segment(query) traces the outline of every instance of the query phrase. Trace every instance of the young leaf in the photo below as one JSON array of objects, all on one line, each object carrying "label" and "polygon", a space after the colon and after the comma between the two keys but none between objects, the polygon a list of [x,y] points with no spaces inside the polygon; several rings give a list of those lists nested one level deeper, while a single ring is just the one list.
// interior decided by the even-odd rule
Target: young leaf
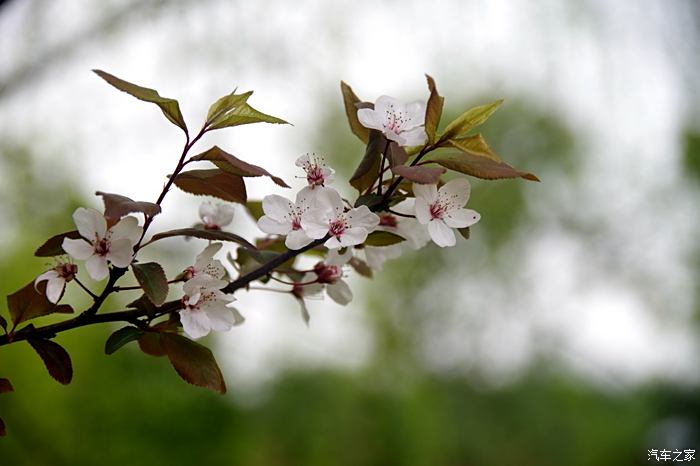
[{"label": "young leaf", "polygon": [[152,217],[161,212],[161,207],[154,203],[142,201],[135,201],[125,196],[97,191],[95,195],[102,196],[105,208],[104,214],[108,221],[115,223],[124,216],[130,213],[137,212],[143,213],[148,216]]},{"label": "young leaf", "polygon": [[373,272],[366,262],[356,257],[352,257],[348,263],[358,274],[367,278],[373,278]]},{"label": "young leaf", "polygon": [[1,417],[0,419],[0,436],[5,436],[7,435],[6,426]]},{"label": "young leaf", "polygon": [[235,92],[218,99],[215,103],[210,106],[207,116],[206,125],[208,126],[225,116],[229,112],[245,103],[253,93],[253,91],[249,91],[245,93],[236,95]]},{"label": "young leaf", "polygon": [[73,313],[73,308],[69,305],[57,305],[49,301],[45,294],[47,282],[43,281],[38,283],[35,288],[34,282],[32,281],[19,290],[12,294],[7,296],[7,302],[8,308],[12,322],[16,326],[21,323],[35,318],[55,313]]},{"label": "young leaf", "polygon": [[446,171],[444,168],[420,166],[410,166],[400,165],[402,166],[393,167],[392,172],[399,176],[401,176],[406,179],[421,184],[437,184],[441,177]]},{"label": "young leaf", "polygon": [[14,391],[13,387],[9,380],[5,378],[0,378],[0,394]]},{"label": "young leaf", "polygon": [[436,134],[442,113],[444,102],[444,98],[438,94],[435,82],[432,77],[426,74],[427,81],[430,92],[430,96],[427,103],[425,119],[425,130],[428,137],[428,144],[435,142]]},{"label": "young leaf", "polygon": [[470,237],[470,227],[464,227],[466,228],[461,228],[457,229],[461,236],[466,240],[468,240]]},{"label": "young leaf", "polygon": [[33,254],[37,257],[51,257],[66,254],[62,247],[63,238],[79,239],[82,237],[77,230],[56,235],[50,238],[39,247]]},{"label": "young leaf", "polygon": [[365,205],[371,210],[379,206],[383,201],[383,196],[379,195],[375,193],[370,193],[363,195],[359,196],[354,205],[355,208]]},{"label": "young leaf", "polygon": [[489,158],[463,153],[453,153],[439,154],[432,157],[429,162],[436,163],[448,169],[483,179],[492,180],[496,179],[521,178],[532,181],[540,181],[534,174],[518,171],[511,166],[504,162],[497,162]]},{"label": "young leaf", "polygon": [[447,143],[452,146],[468,154],[476,156],[485,157],[499,163],[503,161],[499,156],[492,151],[481,134],[480,133],[475,135],[463,138],[450,139]]},{"label": "young leaf", "polygon": [[211,351],[207,348],[187,338],[177,334],[160,333],[160,342],[171,363],[179,375],[186,381],[194,385],[210,389],[221,394],[227,392],[223,376],[217,364]]},{"label": "young leaf", "polygon": [[175,179],[174,183],[177,187],[186,192],[197,195],[207,195],[216,197],[227,201],[245,204],[247,197],[245,185],[243,177],[229,173],[220,169],[209,169],[207,170],[192,170],[180,173]]},{"label": "young leaf", "polygon": [[224,151],[217,146],[215,146],[208,150],[191,158],[192,161],[210,161],[223,170],[232,174],[244,177],[250,177],[267,176],[280,187],[290,188],[282,179],[271,174],[261,167],[247,163]]},{"label": "young leaf", "polygon": [[382,231],[376,231],[369,234],[363,245],[370,246],[387,246],[399,243],[406,240],[400,236],[393,233]]},{"label": "young leaf", "polygon": [[397,143],[392,141],[389,146],[389,150],[387,155],[389,162],[391,168],[404,165],[407,161],[409,157],[405,149],[397,144]]},{"label": "young leaf", "polygon": [[157,91],[130,83],[103,71],[99,70],[92,70],[100,77],[116,88],[133,96],[140,100],[156,104],[161,110],[167,119],[187,133],[187,128],[180,110],[178,101],[160,96]]},{"label": "young leaf", "polygon": [[350,184],[354,187],[361,193],[374,184],[379,175],[381,160],[380,154],[386,143],[386,138],[378,130],[371,130],[369,133],[369,139],[364,156],[350,180]]},{"label": "young leaf", "polygon": [[357,115],[358,109],[356,105],[362,101],[357,96],[349,85],[342,81],[341,82],[341,89],[346,115],[352,131],[363,143],[367,144],[369,140],[369,129],[363,126],[360,122]]},{"label": "young leaf", "polygon": [[262,201],[258,200],[249,200],[245,206],[247,211],[256,221],[265,214],[262,207]]},{"label": "young leaf", "polygon": [[462,135],[473,128],[483,123],[495,112],[498,107],[502,104],[503,100],[498,100],[491,103],[469,109],[448,125],[440,138],[438,142],[443,142]]},{"label": "young leaf", "polygon": [[1,315],[0,316],[0,328],[2,328],[6,333],[7,331],[7,322],[5,318]]},{"label": "young leaf", "polygon": [[165,356],[165,352],[162,347],[160,341],[160,334],[156,332],[149,331],[143,333],[138,339],[138,344],[141,351],[148,355],[158,357]]},{"label": "young leaf", "polygon": [[28,342],[43,361],[51,377],[60,383],[66,385],[71,382],[73,373],[72,364],[69,356],[65,349],[58,344],[50,340],[44,339],[29,339]]},{"label": "young leaf", "polygon": [[112,333],[106,342],[105,347],[105,354],[110,355],[112,354],[126,344],[139,338],[144,332],[139,328],[131,326],[126,326]]},{"label": "young leaf", "polygon": [[232,233],[220,230],[205,230],[193,228],[185,228],[181,229],[171,230],[159,233],[153,236],[150,242],[157,241],[161,239],[178,236],[197,237],[195,238],[206,239],[212,241],[221,241],[234,242],[250,250],[256,250],[256,247],[242,237]]},{"label": "young leaf", "polygon": [[154,262],[147,263],[135,263],[131,265],[133,273],[144,292],[154,305],[158,306],[164,303],[168,293],[168,282],[165,273],[160,265]]},{"label": "young leaf", "polygon": [[218,118],[211,124],[210,129],[214,130],[229,127],[262,122],[277,124],[289,124],[287,121],[261,112],[255,109],[248,104],[244,103]]}]

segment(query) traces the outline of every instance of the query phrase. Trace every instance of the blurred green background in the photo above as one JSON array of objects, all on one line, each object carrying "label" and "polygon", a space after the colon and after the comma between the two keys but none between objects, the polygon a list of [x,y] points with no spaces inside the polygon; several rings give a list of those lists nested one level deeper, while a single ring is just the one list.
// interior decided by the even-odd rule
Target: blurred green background
[{"label": "blurred green background", "polygon": [[[344,179],[350,175],[364,150],[347,128],[337,83],[343,78],[367,101],[385,93],[410,101],[428,96],[422,74],[431,73],[447,103],[443,123],[470,106],[503,97],[507,101],[482,129],[493,148],[514,166],[537,174],[543,182],[473,180],[470,206],[483,214],[470,239],[447,251],[432,246],[389,263],[373,281],[351,278],[356,298],[348,309],[323,301],[310,302],[311,328],[304,327],[293,299],[237,295],[246,325],[205,340],[219,360],[230,391],[224,397],[184,384],[165,360],[144,355],[133,344],[108,357],[102,352],[108,326],[75,330],[56,338],[73,355],[74,383],[64,387],[52,381],[27,344],[0,347],[0,376],[11,379],[16,392],[0,396],[0,415],[8,425],[8,436],[0,440],[0,465],[223,464],[260,465],[596,465],[648,464],[647,449],[700,449],[699,274],[700,127],[698,117],[698,5],[692,1],[550,2],[523,1],[355,2],[104,1],[9,0],[0,5],[0,289],[6,296],[46,269],[47,263],[31,254],[46,237],[71,228],[70,215],[78,205],[100,206],[94,191],[118,192],[140,200],[154,199],[183,142],[156,110],[111,89],[88,72],[96,66],[180,100],[190,126],[196,126],[212,101],[236,87],[256,90],[252,105],[293,122],[295,127],[247,127],[207,137],[200,149],[215,143],[296,183],[293,160],[303,152],[323,152]],[[199,200],[172,191],[157,229],[194,224]],[[171,242],[150,253],[173,275],[186,266],[201,245]],[[232,228],[252,239],[257,231],[241,209]],[[263,180],[250,185],[251,197],[261,197],[273,188]],[[87,302],[77,289],[66,296],[78,308]]]}]

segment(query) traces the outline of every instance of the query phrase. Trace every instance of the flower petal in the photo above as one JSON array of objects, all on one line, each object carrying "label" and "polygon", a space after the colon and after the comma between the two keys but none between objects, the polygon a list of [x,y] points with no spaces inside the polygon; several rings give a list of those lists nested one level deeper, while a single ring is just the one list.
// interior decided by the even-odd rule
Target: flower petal
[{"label": "flower petal", "polygon": [[86,268],[90,277],[97,281],[101,281],[107,277],[109,273],[109,271],[106,258],[104,256],[94,255],[85,262]]},{"label": "flower petal", "polygon": [[59,277],[59,275],[57,271],[53,269],[52,269],[43,273],[36,278],[34,282],[35,286],[36,286],[39,282],[47,280],[46,281]]},{"label": "flower petal", "polygon": [[[416,197],[415,202],[415,212],[416,218],[419,223],[424,225],[429,223],[432,218],[429,205],[425,199],[421,197]],[[424,184],[419,186],[425,186]]]},{"label": "flower petal", "polygon": [[47,281],[46,295],[48,300],[53,303],[56,304],[59,300],[64,289],[66,281],[61,277],[56,277],[51,279]]},{"label": "flower petal", "polygon": [[293,250],[297,250],[302,248],[307,245],[313,241],[304,231],[300,229],[301,230],[294,230],[290,231],[285,240],[285,246],[289,249]]},{"label": "flower petal", "polygon": [[380,219],[375,213],[371,212],[365,204],[357,208],[350,210],[347,214],[347,218],[348,224],[352,227],[359,227],[367,229],[368,231],[373,231],[375,227],[379,224]]},{"label": "flower petal", "polygon": [[414,129],[425,124],[426,108],[426,103],[421,101],[416,101],[406,105],[405,108],[407,117],[406,122],[404,128],[406,131]]},{"label": "flower petal", "polygon": [[372,129],[383,130],[383,126],[379,115],[376,110],[373,110],[369,108],[365,108],[361,109],[358,109],[357,114],[358,119],[364,127]]},{"label": "flower petal", "polygon": [[319,189],[316,195],[317,208],[324,210],[332,210],[336,216],[341,214],[343,211],[343,202],[339,193],[333,188],[324,187]]},{"label": "flower petal", "polygon": [[95,209],[81,207],[76,209],[73,215],[73,219],[81,236],[91,241],[94,241],[96,237],[100,238],[104,238],[106,233],[107,227],[106,221],[103,215]]},{"label": "flower petal", "polygon": [[294,203],[288,199],[282,196],[273,194],[274,195],[268,195],[263,198],[262,205],[263,210],[266,216],[278,221],[288,220],[290,215],[294,210]]},{"label": "flower petal", "polygon": [[94,254],[94,246],[86,241],[81,239],[76,239],[64,238],[62,245],[62,249],[73,258],[79,260],[86,260]]},{"label": "flower petal", "polygon": [[337,303],[341,305],[346,305],[351,302],[353,296],[352,292],[350,288],[346,282],[342,280],[338,280],[338,281],[332,284],[327,285],[326,289],[327,295]]},{"label": "flower petal", "polygon": [[448,182],[439,189],[439,195],[441,199],[449,199],[452,206],[456,209],[462,208],[467,202],[470,196],[470,191],[471,189],[469,181],[465,178],[457,178]]},{"label": "flower petal", "polygon": [[132,261],[133,251],[132,243],[130,239],[120,239],[115,241],[111,241],[108,253],[107,252],[106,258],[115,266],[119,268],[124,268],[129,266]]},{"label": "flower petal", "polygon": [[324,237],[328,232],[329,225],[328,216],[323,213],[320,209],[312,209],[302,214],[301,223],[303,229],[308,236],[314,239],[319,239]]},{"label": "flower petal", "polygon": [[437,201],[438,197],[438,192],[436,184],[423,184],[413,183],[413,192],[416,199],[416,203],[420,198],[428,205],[432,204]]},{"label": "flower petal", "polygon": [[446,225],[441,219],[435,219],[428,224],[428,230],[431,237],[436,244],[441,247],[454,246],[456,243],[456,239],[453,230]]},{"label": "flower petal", "polygon": [[451,228],[464,228],[472,225],[476,223],[480,220],[480,214],[474,210],[468,209],[456,209],[446,213],[443,217],[444,222]]},{"label": "flower petal", "polygon": [[361,244],[367,239],[368,234],[368,230],[364,228],[360,227],[351,227],[345,230],[344,230],[339,240],[340,244],[344,247],[352,246],[356,245]]},{"label": "flower petal", "polygon": [[402,146],[418,146],[423,145],[426,141],[427,135],[423,126],[419,126],[410,130],[402,131],[399,135],[399,139],[396,141]]},{"label": "flower petal", "polygon": [[335,237],[331,237],[323,244],[329,249],[337,249],[343,246],[339,240]]},{"label": "flower petal", "polygon": [[197,339],[206,336],[210,331],[209,319],[206,313],[200,310],[190,310],[184,309],[179,311],[181,323],[185,332],[190,338]]},{"label": "flower petal", "polygon": [[137,218],[133,216],[128,216],[122,218],[119,222],[110,229],[111,234],[110,237],[111,242],[112,242],[124,239],[128,240],[133,247],[140,239],[143,231],[142,227],[139,227]]},{"label": "flower petal", "polygon": [[200,206],[198,210],[199,215],[202,220],[206,223],[210,219],[216,216],[217,210],[216,206],[210,202],[203,202]]},{"label": "flower petal", "polygon": [[284,235],[288,233],[292,230],[292,224],[290,221],[278,220],[272,218],[266,215],[259,218],[257,224],[260,230],[266,233],[271,234],[279,234]]},{"label": "flower petal", "polygon": [[225,303],[219,302],[215,302],[203,309],[207,314],[211,329],[217,331],[227,331],[232,328],[236,321],[235,315],[231,309],[225,307]]}]

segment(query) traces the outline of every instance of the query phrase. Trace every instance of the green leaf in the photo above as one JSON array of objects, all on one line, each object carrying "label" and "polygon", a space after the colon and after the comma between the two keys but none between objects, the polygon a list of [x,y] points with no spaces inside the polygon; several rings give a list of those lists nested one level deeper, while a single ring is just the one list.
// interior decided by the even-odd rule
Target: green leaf
[{"label": "green leaf", "polygon": [[247,211],[256,221],[260,219],[264,214],[262,206],[262,201],[258,200],[249,200],[245,205]]},{"label": "green leaf", "polygon": [[58,344],[52,341],[45,339],[29,339],[28,342],[43,361],[51,377],[60,383],[66,385],[71,382],[73,373],[72,365],[70,357],[66,350]]},{"label": "green leaf", "polygon": [[115,223],[124,216],[130,213],[137,212],[142,213],[148,216],[152,217],[161,212],[161,208],[158,204],[142,201],[135,201],[125,196],[97,191],[95,195],[102,196],[105,208],[104,215],[108,222]]},{"label": "green leaf", "polygon": [[154,305],[158,306],[164,303],[168,293],[168,282],[164,271],[158,263],[153,262],[147,263],[135,263],[131,265],[135,277],[146,295]]},{"label": "green leaf", "polygon": [[342,81],[341,82],[341,90],[346,114],[351,130],[363,143],[367,144],[369,140],[369,129],[363,126],[360,122],[357,115],[358,109],[357,104],[361,103],[361,101],[357,96],[349,85]]},{"label": "green leaf", "polygon": [[7,434],[6,426],[1,417],[0,419],[0,436],[6,436]]},{"label": "green leaf", "polygon": [[21,323],[39,317],[55,313],[73,313],[73,308],[69,305],[57,305],[49,301],[45,295],[47,282],[43,281],[38,283],[35,288],[34,282],[32,281],[19,290],[7,297],[7,304],[11,319],[15,327]]},{"label": "green leaf", "polygon": [[207,348],[187,338],[176,334],[160,333],[160,342],[162,347],[176,371],[185,381],[194,385],[210,389],[221,394],[226,393],[226,386],[221,372],[211,351]]},{"label": "green leaf", "polygon": [[469,137],[451,139],[447,142],[450,146],[454,147],[468,154],[476,156],[485,157],[500,163],[504,161],[499,156],[492,151],[481,134],[477,134]]},{"label": "green leaf", "polygon": [[485,122],[496,110],[502,104],[503,100],[498,100],[491,103],[469,109],[448,125],[440,138],[438,142],[443,142],[462,135],[473,128]]},{"label": "green leaf", "polygon": [[382,231],[376,231],[369,234],[363,245],[370,246],[387,246],[399,243],[406,240],[402,237],[393,233]]},{"label": "green leaf", "polygon": [[261,112],[255,109],[248,104],[244,103],[223,115],[213,122],[210,128],[213,130],[228,127],[264,122],[276,124],[289,124],[287,121]]},{"label": "green leaf", "polygon": [[33,254],[37,257],[50,257],[67,254],[62,248],[63,238],[79,239],[82,237],[77,230],[56,235],[50,238],[39,247]]},{"label": "green leaf", "polygon": [[383,201],[383,196],[375,193],[371,193],[359,196],[354,205],[355,208],[365,205],[371,210],[378,207]]},{"label": "green leaf", "polygon": [[436,163],[448,169],[479,178],[490,180],[499,179],[522,178],[532,181],[540,181],[534,174],[518,171],[511,166],[504,162],[497,162],[491,159],[485,157],[472,155],[463,153],[450,153],[434,155],[427,162]]},{"label": "green leaf", "polygon": [[213,104],[210,107],[207,116],[206,125],[208,126],[220,119],[226,116],[227,113],[244,104],[253,93],[253,90],[242,94],[235,94],[235,89],[234,92],[219,99]]},{"label": "green leaf", "polygon": [[156,307],[146,295],[147,294],[143,294],[138,298],[125,306],[130,309],[136,309],[140,310],[144,312],[149,316],[155,316],[157,309]]},{"label": "green leaf", "polygon": [[410,181],[421,184],[437,184],[441,177],[446,171],[444,168],[420,166],[408,166],[402,165],[391,168],[392,172]]},{"label": "green leaf", "polygon": [[430,92],[430,96],[427,103],[425,119],[425,130],[428,137],[428,144],[434,143],[436,138],[436,134],[443,110],[444,98],[438,94],[435,82],[432,77],[426,74],[427,81]]},{"label": "green leaf", "polygon": [[0,393],[5,393],[14,391],[13,387],[9,380],[5,378],[0,378]]},{"label": "green leaf", "polygon": [[271,174],[267,171],[259,166],[253,165],[239,159],[233,155],[226,152],[217,146],[215,146],[210,149],[191,158],[192,161],[209,161],[213,163],[221,169],[229,173],[244,177],[250,177],[267,176],[278,185],[282,187],[289,188],[289,186],[280,178]]},{"label": "green leaf", "polygon": [[160,96],[157,91],[130,83],[103,71],[99,70],[92,70],[100,77],[116,88],[133,96],[140,100],[156,104],[161,110],[168,120],[180,128],[187,134],[187,128],[179,107],[179,103],[173,99]]},{"label": "green leaf", "polygon": [[373,185],[379,176],[381,160],[381,152],[385,146],[386,140],[382,133],[376,130],[369,131],[369,139],[364,156],[350,180],[350,184],[354,187],[361,193]]},{"label": "green leaf", "polygon": [[105,354],[110,355],[112,354],[129,342],[137,340],[144,332],[136,327],[130,326],[126,326],[112,333],[106,342],[105,347]]},{"label": "green leaf", "polygon": [[256,247],[243,238],[235,234],[220,230],[205,230],[193,228],[185,228],[181,229],[171,230],[159,233],[153,236],[150,242],[154,242],[166,238],[180,236],[197,237],[195,238],[206,239],[212,241],[219,241],[234,242],[250,250],[256,250]]},{"label": "green leaf", "polygon": [[243,177],[229,173],[217,168],[218,169],[198,170],[193,170],[182,172],[176,177],[174,182],[177,187],[186,192],[197,195],[206,195],[213,196],[226,201],[234,202],[245,204],[247,199],[247,194]]}]

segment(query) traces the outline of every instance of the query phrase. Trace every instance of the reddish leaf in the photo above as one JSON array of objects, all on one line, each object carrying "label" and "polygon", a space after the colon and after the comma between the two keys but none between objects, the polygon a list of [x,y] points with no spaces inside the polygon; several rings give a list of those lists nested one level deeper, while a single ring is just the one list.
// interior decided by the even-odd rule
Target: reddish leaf
[{"label": "reddish leaf", "polygon": [[226,392],[226,386],[221,372],[215,360],[213,355],[209,349],[181,335],[162,333],[160,337],[160,342],[174,368],[181,377],[189,383],[209,389],[222,394]]},{"label": "reddish leaf", "polygon": [[154,262],[147,263],[135,263],[131,266],[134,274],[145,294],[154,305],[158,306],[164,303],[168,293],[168,282],[165,273],[160,265]]},{"label": "reddish leaf", "polygon": [[194,228],[184,228],[182,229],[171,230],[159,233],[153,236],[150,242],[157,241],[166,238],[178,236],[183,236],[194,237],[202,239],[206,239],[212,241],[221,241],[234,242],[249,249],[254,250],[257,248],[246,240],[238,235],[220,230],[206,230]]},{"label": "reddish leaf", "polygon": [[468,240],[470,237],[470,227],[464,227],[466,228],[461,228],[457,229],[461,236],[466,240]]},{"label": "reddish leaf", "polygon": [[403,165],[401,166],[393,167],[392,170],[395,174],[403,177],[408,180],[421,184],[436,184],[440,178],[446,171],[444,168],[436,167],[414,166],[407,166]]},{"label": "reddish leaf", "polygon": [[399,146],[397,143],[392,141],[389,147],[388,157],[391,168],[404,165],[408,159],[408,155],[403,147]]},{"label": "reddish leaf", "polygon": [[2,328],[6,333],[7,331],[7,322],[3,316],[1,314],[0,316],[0,328]]},{"label": "reddish leaf", "polygon": [[245,177],[250,177],[267,176],[280,187],[290,188],[281,178],[272,175],[267,171],[259,166],[253,165],[239,159],[233,155],[226,152],[217,146],[215,146],[208,150],[191,158],[192,161],[210,161],[218,167],[226,172]]},{"label": "reddish leaf", "polygon": [[62,384],[66,385],[70,383],[72,379],[73,371],[71,361],[69,356],[65,349],[58,344],[52,341],[44,339],[30,339],[28,341],[43,361],[50,375],[57,381]]},{"label": "reddish leaf", "polygon": [[137,212],[143,213],[148,216],[152,217],[161,212],[161,207],[155,203],[140,201],[135,201],[125,196],[97,191],[95,195],[102,196],[105,207],[104,217],[111,223],[115,223],[124,216],[130,213]]},{"label": "reddish leaf", "polygon": [[369,278],[373,278],[373,272],[366,262],[356,257],[352,257],[348,263],[357,273],[365,277]]},{"label": "reddish leaf", "polygon": [[341,82],[341,89],[346,115],[352,131],[363,143],[367,144],[369,140],[369,129],[363,126],[360,122],[357,116],[357,104],[361,102],[361,101],[354,92],[349,85],[342,81]]},{"label": "reddish leaf", "polygon": [[192,170],[181,173],[176,177],[174,182],[176,186],[186,192],[197,195],[207,195],[216,197],[227,201],[245,204],[247,197],[245,185],[242,177],[219,169],[211,169],[207,170]]},{"label": "reddish leaf", "polygon": [[491,159],[485,157],[477,156],[462,152],[460,153],[450,153],[435,155],[429,162],[437,163],[446,168],[462,173],[484,179],[491,180],[495,179],[522,178],[533,181],[540,181],[534,174],[518,171],[511,166],[504,162],[497,162]]},{"label": "reddish leaf", "polygon": [[433,143],[435,140],[438,127],[442,113],[444,101],[443,97],[439,95],[434,81],[432,77],[426,74],[427,81],[430,92],[430,96],[427,103],[425,119],[425,130],[428,137],[428,143]]},{"label": "reddish leaf", "polygon": [[110,355],[112,354],[126,344],[139,338],[144,332],[139,328],[132,326],[126,326],[112,333],[105,344],[105,354]]},{"label": "reddish leaf", "polygon": [[127,304],[127,308],[136,309],[140,310],[144,312],[149,316],[154,316],[158,309],[156,307],[146,295],[142,294],[139,298]]},{"label": "reddish leaf", "polygon": [[63,238],[80,239],[81,237],[78,231],[70,231],[68,232],[59,234],[50,238],[37,249],[34,254],[37,257],[51,257],[66,254],[62,247]]},{"label": "reddish leaf", "polygon": [[5,393],[14,391],[14,390],[9,380],[4,378],[0,378],[0,393]]},{"label": "reddish leaf", "polygon": [[379,175],[381,160],[381,152],[385,146],[386,140],[382,133],[376,130],[369,131],[369,139],[364,156],[350,180],[350,184],[354,187],[361,193],[374,184]]},{"label": "reddish leaf", "polygon": [[160,336],[158,332],[144,332],[139,338],[138,341],[139,348],[146,354],[157,357],[165,356],[165,352],[162,347],[160,341]]},{"label": "reddish leaf", "polygon": [[16,326],[21,323],[38,317],[48,315],[54,313],[73,313],[73,308],[69,305],[56,305],[48,300],[45,293],[47,284],[47,281],[41,281],[35,288],[34,282],[30,282],[21,289],[6,297],[9,311],[13,324]]}]

